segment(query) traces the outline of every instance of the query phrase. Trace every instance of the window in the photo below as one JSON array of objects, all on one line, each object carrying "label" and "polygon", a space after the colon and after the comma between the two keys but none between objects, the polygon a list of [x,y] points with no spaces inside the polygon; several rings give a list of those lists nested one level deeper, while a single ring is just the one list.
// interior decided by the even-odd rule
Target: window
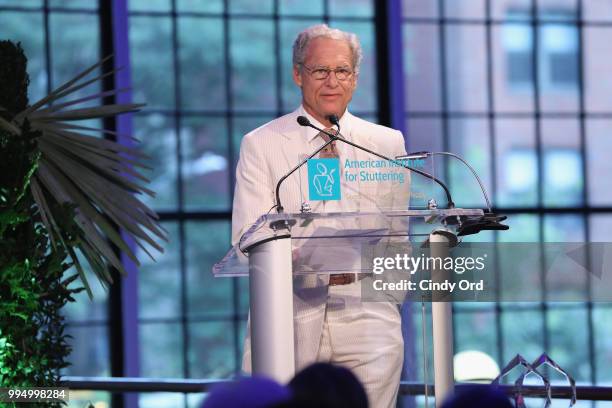
[{"label": "window", "polygon": [[[136,137],[141,140],[145,152],[153,158],[154,170],[148,174],[158,198],[147,201],[160,215],[172,241],[156,264],[144,257],[139,276],[139,318],[141,375],[154,377],[227,378],[238,373],[241,366],[243,341],[248,309],[248,279],[213,278],[211,266],[229,250],[232,196],[240,142],[246,133],[283,114],[294,110],[300,104],[300,94],[292,79],[291,45],[298,32],[311,25],[324,22],[359,34],[364,51],[361,81],[351,105],[352,112],[372,120],[377,118],[373,2],[369,0],[351,1],[329,0],[306,3],[298,1],[179,1],[172,2],[130,1],[129,6],[130,44],[135,101],[146,101],[148,106],[134,117]],[[162,398],[166,406],[195,406],[193,399],[167,395],[141,394],[141,405],[148,406]]]},{"label": "window", "polygon": [[505,27],[503,34],[503,44],[507,53],[507,80],[511,87],[520,87],[531,86],[533,81],[532,74],[533,70],[532,68],[531,51],[533,39],[531,27],[525,24],[513,24]]},{"label": "window", "polygon": [[[410,150],[448,150],[466,157],[476,168],[492,196],[497,211],[508,216],[509,231],[480,235],[472,239],[524,242],[567,241],[610,241],[612,220],[612,194],[605,179],[611,170],[609,157],[612,128],[612,83],[608,80],[612,59],[605,51],[612,32],[612,15],[608,3],[595,1],[495,0],[453,1],[405,0],[403,5],[404,59],[404,72],[407,106],[405,117]],[[543,303],[526,304],[458,303],[454,304],[455,352],[474,350],[484,352],[503,367],[518,351],[529,359],[545,350],[580,382],[602,384],[612,381],[612,370],[597,358],[612,349],[612,342],[603,338],[608,331],[599,322],[610,316],[610,303]],[[458,205],[483,207],[473,180],[449,160],[440,175],[449,184]],[[414,307],[414,330],[420,330],[420,310]],[[413,379],[422,379],[422,362],[418,361]],[[576,330],[569,330],[568,320],[576,323]]]},{"label": "window", "polygon": [[[578,152],[570,149],[556,148],[550,148],[543,152],[543,176],[547,187],[558,194],[578,194],[582,186],[582,165],[580,156]],[[538,172],[537,154],[534,150],[516,148],[507,153],[505,167],[506,181],[509,192],[516,194],[530,190],[537,184]]]},{"label": "window", "polygon": [[505,171],[508,190],[514,194],[519,194],[533,189],[537,182],[537,157],[534,151],[517,149],[508,153],[506,159]]},{"label": "window", "polygon": [[[366,54],[360,82],[350,110],[374,122],[381,115],[377,103],[375,30],[374,0],[319,0],[308,2],[289,0],[129,1],[129,22],[134,101],[148,104],[134,119],[134,128],[144,150],[152,157],[153,171],[147,174],[158,197],[149,202],[160,214],[172,241],[156,264],[143,257],[139,280],[141,375],[203,378],[231,376],[239,370],[248,301],[248,280],[213,280],[209,268],[228,250],[234,173],[241,136],[250,130],[296,107],[300,96],[291,79],[291,41],[304,27],[324,21],[359,34]],[[612,151],[612,57],[608,51],[612,30],[612,9],[605,1],[492,0],[404,0],[403,4],[403,50],[389,50],[403,54],[407,137],[410,150],[447,150],[463,155],[479,172],[499,212],[509,215],[510,232],[481,235],[481,239],[531,242],[576,239],[608,242],[612,228],[612,190],[606,184],[612,165],[608,152]],[[595,360],[611,352],[610,304],[536,304],[525,305],[501,304],[455,304],[456,351],[480,349],[502,366],[519,350],[531,357],[545,349],[581,383],[612,382],[612,367]],[[57,0],[5,1],[0,1],[0,26],[5,37],[21,40],[29,59],[31,101],[39,98],[70,75],[99,58],[99,18],[111,2],[61,2]],[[109,362],[107,298],[101,290],[91,304],[85,297],[67,311],[70,332],[75,336],[73,364],[66,373],[77,375],[109,375]],[[469,174],[447,162],[439,175],[448,182],[459,206],[482,206],[481,194]],[[409,377],[421,380],[420,341],[412,337]],[[168,406],[197,406],[197,399],[174,395],[160,399]],[[420,331],[420,310],[412,307],[412,334]],[[566,331],[568,318],[580,323],[580,330]],[[152,400],[142,396],[144,406]]]},{"label": "window", "polygon": [[[543,91],[553,91],[566,90],[575,91],[578,85],[578,29],[572,21],[576,16],[571,12],[550,10],[540,13],[539,18],[543,20],[538,24],[537,56],[538,77]],[[507,81],[510,87],[515,90],[533,86],[533,61],[534,37],[533,26],[529,18],[529,13],[524,11],[514,11],[510,10],[507,14],[507,19],[512,22],[505,25],[503,29],[503,45],[506,51],[506,71]]]}]

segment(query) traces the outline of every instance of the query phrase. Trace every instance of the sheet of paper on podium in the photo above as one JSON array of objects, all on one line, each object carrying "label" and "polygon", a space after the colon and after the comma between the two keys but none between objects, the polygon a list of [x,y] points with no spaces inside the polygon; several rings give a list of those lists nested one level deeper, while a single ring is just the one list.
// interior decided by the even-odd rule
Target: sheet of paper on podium
[{"label": "sheet of paper on podium", "polygon": [[370,272],[369,267],[363,270],[361,263],[363,245],[375,245],[388,233],[388,229],[337,229],[323,226],[316,228],[309,239],[301,240],[294,240],[293,247],[294,254],[293,259],[293,269],[295,274],[318,272],[323,273]]}]

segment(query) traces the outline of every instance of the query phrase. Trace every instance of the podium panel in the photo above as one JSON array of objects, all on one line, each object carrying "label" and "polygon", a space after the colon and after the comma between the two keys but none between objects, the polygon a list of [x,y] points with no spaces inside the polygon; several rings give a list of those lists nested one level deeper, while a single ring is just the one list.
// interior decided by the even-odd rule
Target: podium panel
[{"label": "podium panel", "polygon": [[[342,309],[355,308],[365,321],[373,316],[381,316],[381,321],[387,320],[386,313],[394,308],[398,318],[397,306],[404,299],[362,299],[363,287],[371,285],[376,274],[373,270],[371,259],[364,255],[366,248],[382,249],[383,256],[387,244],[401,244],[408,248],[432,245],[431,256],[446,258],[449,248],[457,244],[456,229],[466,222],[483,216],[483,211],[476,209],[447,209],[443,210],[413,210],[280,214],[267,214],[260,217],[247,231],[239,241],[212,270],[216,277],[250,276],[250,315],[252,372],[267,375],[282,381],[288,381],[296,370],[314,357],[307,336],[315,337],[317,344],[322,333],[316,331],[316,316],[326,312],[342,315]],[[452,391],[453,383],[452,359],[453,353],[451,302],[433,302],[432,310],[434,342],[434,372],[437,402]],[[352,275],[354,280],[345,284],[336,284],[337,276]],[[374,320],[374,327],[386,327],[382,323]],[[304,350],[310,347],[310,356]]]}]

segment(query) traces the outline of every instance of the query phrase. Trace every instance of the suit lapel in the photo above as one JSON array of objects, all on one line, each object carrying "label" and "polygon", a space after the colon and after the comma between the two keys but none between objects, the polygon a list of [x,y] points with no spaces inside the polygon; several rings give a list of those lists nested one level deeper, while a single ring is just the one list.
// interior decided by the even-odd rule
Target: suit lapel
[{"label": "suit lapel", "polygon": [[[287,120],[279,129],[279,152],[283,159],[278,161],[277,180],[303,160],[317,147],[317,143],[310,143],[308,133],[304,128],[300,127],[295,123],[300,110],[296,110],[287,116]],[[305,201],[310,203],[313,212],[323,211],[321,201],[309,201],[307,163],[302,168],[288,178],[281,188],[281,197],[283,204],[288,211],[299,211],[301,204]],[[356,169],[357,178],[355,182],[350,183],[353,191],[343,188],[343,197],[353,196],[354,203],[350,203],[343,211],[376,211],[378,198],[383,192],[381,184],[386,184],[378,182],[361,181],[359,175],[360,169]],[[373,141],[375,136],[355,125],[358,120],[346,111],[347,118],[341,130],[344,137],[350,141],[378,153],[377,147]],[[349,154],[342,155],[340,164],[343,168],[346,159],[359,161],[375,160],[379,158],[357,148],[347,145],[348,149],[343,150]]]},{"label": "suit lapel", "polygon": [[[368,181],[361,181],[359,174],[360,170],[371,171],[367,169],[357,169],[357,181],[356,185],[360,197],[358,206],[360,211],[367,211],[376,210],[376,203],[378,194],[380,193],[381,183]],[[374,152],[378,152],[377,147],[373,141],[375,136],[356,126],[355,126],[357,119],[351,116],[348,122],[352,125],[350,129],[350,141]],[[362,161],[377,160],[379,158],[358,148],[354,148],[354,155],[353,160]]]}]

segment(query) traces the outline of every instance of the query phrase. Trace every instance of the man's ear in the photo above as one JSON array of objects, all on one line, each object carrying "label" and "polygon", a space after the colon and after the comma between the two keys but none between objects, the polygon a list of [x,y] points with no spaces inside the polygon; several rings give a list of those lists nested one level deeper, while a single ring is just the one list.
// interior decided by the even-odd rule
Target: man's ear
[{"label": "man's ear", "polygon": [[301,88],[302,86],[302,79],[301,72],[298,65],[294,65],[293,68],[293,78],[294,82],[297,86]]},{"label": "man's ear", "polygon": [[353,83],[353,90],[355,90],[357,86],[359,74],[355,73],[357,74],[354,74]]}]

